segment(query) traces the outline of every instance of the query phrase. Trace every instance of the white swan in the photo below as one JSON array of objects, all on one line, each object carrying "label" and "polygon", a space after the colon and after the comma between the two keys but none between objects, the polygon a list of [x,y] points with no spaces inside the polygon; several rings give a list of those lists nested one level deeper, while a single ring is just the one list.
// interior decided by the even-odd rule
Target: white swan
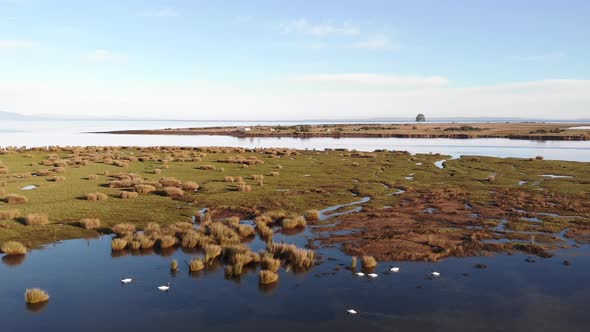
[{"label": "white swan", "polygon": [[390,268],[391,273],[392,272],[396,272],[396,273],[400,271],[400,268],[398,267],[394,267]]},{"label": "white swan", "polygon": [[369,273],[368,276],[372,278],[376,278],[378,275],[375,273]]},{"label": "white swan", "polygon": [[134,280],[131,278],[123,278],[122,280],[121,278],[121,283],[125,284],[130,283]]},{"label": "white swan", "polygon": [[356,315],[357,313],[357,311],[353,309],[348,309],[346,310],[348,314],[352,315]]},{"label": "white swan", "polygon": [[432,272],[432,276],[436,277],[440,276],[440,273],[438,272]]},{"label": "white swan", "polygon": [[357,272],[356,274],[357,276],[361,276],[361,277],[365,275],[363,272]]},{"label": "white swan", "polygon": [[164,291],[168,291],[170,288],[170,283],[168,282],[165,286],[161,286],[157,287],[159,289],[157,290]]}]

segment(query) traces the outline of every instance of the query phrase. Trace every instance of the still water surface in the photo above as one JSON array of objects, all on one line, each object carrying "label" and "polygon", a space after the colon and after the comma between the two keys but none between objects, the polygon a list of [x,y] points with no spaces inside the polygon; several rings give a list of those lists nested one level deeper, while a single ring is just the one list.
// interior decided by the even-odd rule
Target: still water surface
[{"label": "still water surface", "polygon": [[[305,139],[295,138],[241,138],[226,136],[172,136],[91,134],[90,132],[132,129],[152,129],[190,127],[203,127],[237,125],[250,126],[260,124],[259,122],[224,122],[166,121],[2,121],[0,125],[0,146],[24,146],[35,147],[52,145],[73,146],[226,146],[252,148],[259,147],[280,147],[302,149],[345,148],[363,151],[372,151],[376,149],[403,150],[413,153],[439,153],[456,157],[463,155],[481,155],[486,156],[531,158],[540,155],[548,159],[578,161],[590,161],[590,141],[538,141],[499,139],[419,139],[397,138],[309,138]],[[264,122],[265,125],[292,125],[295,123]]]}]

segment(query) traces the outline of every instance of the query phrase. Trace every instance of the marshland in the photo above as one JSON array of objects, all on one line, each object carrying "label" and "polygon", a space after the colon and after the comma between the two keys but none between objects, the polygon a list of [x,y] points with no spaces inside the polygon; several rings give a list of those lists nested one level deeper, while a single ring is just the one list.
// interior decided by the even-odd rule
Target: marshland
[{"label": "marshland", "polygon": [[[584,317],[578,309],[590,292],[583,280],[589,271],[590,209],[589,201],[590,171],[587,163],[533,158],[462,157],[383,150],[367,152],[343,149],[313,150],[200,147],[53,147],[45,148],[3,148],[1,156],[0,242],[3,254],[0,270],[4,280],[0,305],[7,314],[7,324],[29,331],[54,319],[76,316],[67,326],[99,331],[105,326],[88,312],[100,310],[119,325],[156,331],[162,327],[143,319],[146,311],[159,317],[158,324],[183,327],[198,323],[213,331],[238,326],[247,330],[261,329],[254,321],[265,321],[265,328],[302,329],[311,320],[315,329],[364,327],[368,324],[381,331],[394,325],[419,330],[439,326],[452,327],[470,316],[474,327],[501,326],[511,329],[528,315],[553,326]],[[22,303],[25,289],[40,288],[50,298],[34,305]],[[560,317],[548,315],[557,301],[560,305]],[[354,318],[346,315],[348,307],[361,312]],[[155,286],[169,284],[171,289],[160,293]],[[121,278],[133,278],[133,283],[121,284]],[[453,319],[450,311],[461,313],[461,318]],[[432,279],[431,271],[440,271],[440,277]],[[504,314],[516,310],[523,313],[516,316]],[[392,266],[400,267],[400,272],[390,272]],[[499,326],[495,320],[505,317]]]}]

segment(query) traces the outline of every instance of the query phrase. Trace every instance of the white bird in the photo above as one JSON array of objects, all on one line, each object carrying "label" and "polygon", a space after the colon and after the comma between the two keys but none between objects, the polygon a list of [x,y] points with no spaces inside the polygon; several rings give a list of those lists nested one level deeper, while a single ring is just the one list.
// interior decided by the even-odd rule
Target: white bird
[{"label": "white bird", "polygon": [[432,276],[436,277],[440,276],[440,273],[438,272],[432,272]]},{"label": "white bird", "polygon": [[393,267],[389,269],[391,270],[389,271],[394,272],[399,272],[400,268],[398,267]]},{"label": "white bird", "polygon": [[353,309],[348,309],[346,310],[348,314],[352,315],[356,315],[357,313],[357,311]]},{"label": "white bird", "polygon": [[134,280],[131,278],[123,278],[122,280],[121,278],[121,283],[125,284],[130,283]]},{"label": "white bird", "polygon": [[368,276],[372,278],[376,278],[378,275],[375,273],[369,273]]},{"label": "white bird", "polygon": [[356,275],[359,276],[363,276],[366,275],[362,272],[357,272]]},{"label": "white bird", "polygon": [[168,291],[170,287],[170,283],[168,282],[165,286],[160,286],[158,288],[157,286],[158,290],[163,291]]}]

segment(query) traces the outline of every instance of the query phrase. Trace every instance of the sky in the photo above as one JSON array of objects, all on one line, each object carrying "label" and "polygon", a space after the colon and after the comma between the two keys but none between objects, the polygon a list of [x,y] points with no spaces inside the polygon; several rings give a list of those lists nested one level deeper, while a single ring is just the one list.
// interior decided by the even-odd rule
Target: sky
[{"label": "sky", "polygon": [[222,0],[216,1],[184,0],[0,0],[0,110],[24,114],[87,117],[135,117],[165,119],[229,120],[295,120],[409,117],[423,112],[428,117],[513,117],[559,119],[590,118],[590,0],[418,0],[408,1],[386,0]]}]

